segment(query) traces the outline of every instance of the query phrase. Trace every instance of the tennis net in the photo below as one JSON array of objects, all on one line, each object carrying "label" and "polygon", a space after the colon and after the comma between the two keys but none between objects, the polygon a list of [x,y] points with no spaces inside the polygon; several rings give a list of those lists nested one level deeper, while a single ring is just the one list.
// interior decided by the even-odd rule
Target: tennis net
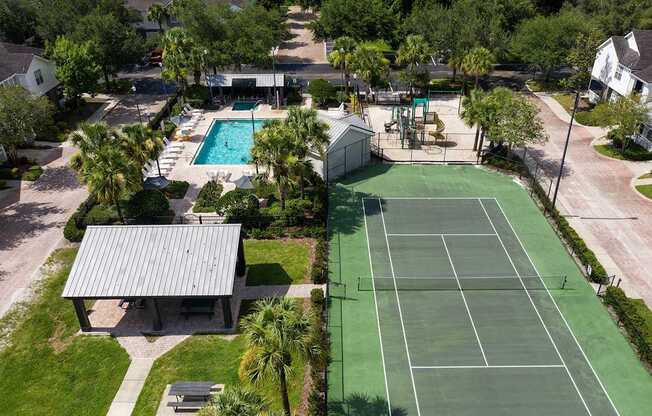
[{"label": "tennis net", "polygon": [[399,277],[395,278],[389,277],[358,277],[358,291],[383,291],[387,290],[414,291],[460,290],[533,290],[556,289],[566,289],[566,275],[555,275],[553,276],[511,276],[489,277],[469,277],[455,278],[455,276],[431,278]]}]

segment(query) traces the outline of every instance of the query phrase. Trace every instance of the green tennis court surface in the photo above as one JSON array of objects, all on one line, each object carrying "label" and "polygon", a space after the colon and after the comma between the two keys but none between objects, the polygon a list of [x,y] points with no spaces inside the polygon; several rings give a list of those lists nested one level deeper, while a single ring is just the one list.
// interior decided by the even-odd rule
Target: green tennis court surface
[{"label": "green tennis court surface", "polygon": [[[611,321],[593,295],[555,239],[547,225],[522,189],[504,177],[470,168],[431,167],[432,172],[442,175],[435,182],[444,192],[423,192],[423,186],[401,180],[396,191],[389,193],[397,183],[377,177],[376,184],[386,184],[385,195],[337,190],[334,211],[343,216],[331,219],[333,261],[331,290],[330,327],[333,362],[329,371],[329,414],[364,415],[590,415],[648,414],[652,384]],[[474,176],[494,175],[495,184],[493,196],[465,184],[455,193],[444,180],[449,173]],[[529,230],[540,238],[537,252],[530,255],[506,212],[517,212],[515,223],[534,218]],[[579,314],[601,312],[591,318],[600,325],[581,329],[578,337],[571,323],[578,322],[575,310],[570,324],[562,310],[580,306]],[[626,413],[619,412],[608,387],[616,385],[616,394],[629,393],[634,403]],[[605,369],[612,384],[604,383],[591,358],[598,350],[598,369]],[[506,189],[514,194],[502,194],[511,211],[504,208],[497,196]],[[533,258],[543,258],[548,262],[538,271]],[[632,371],[629,375],[616,374],[623,365]],[[585,349],[587,334],[592,338],[588,355]],[[599,349],[599,343],[609,344],[609,351]],[[603,353],[612,354],[614,368]],[[359,188],[370,189],[368,182]]]}]

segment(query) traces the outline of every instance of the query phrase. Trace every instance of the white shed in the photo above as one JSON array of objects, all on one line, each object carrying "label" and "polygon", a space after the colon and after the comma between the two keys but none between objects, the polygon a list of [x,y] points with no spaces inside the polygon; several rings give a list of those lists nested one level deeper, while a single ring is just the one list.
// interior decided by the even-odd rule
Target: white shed
[{"label": "white shed", "polygon": [[332,181],[352,171],[368,164],[371,158],[370,143],[375,132],[357,115],[340,111],[328,111],[318,110],[318,118],[329,126],[330,139],[325,163],[318,160],[313,161],[316,170],[328,181]]}]

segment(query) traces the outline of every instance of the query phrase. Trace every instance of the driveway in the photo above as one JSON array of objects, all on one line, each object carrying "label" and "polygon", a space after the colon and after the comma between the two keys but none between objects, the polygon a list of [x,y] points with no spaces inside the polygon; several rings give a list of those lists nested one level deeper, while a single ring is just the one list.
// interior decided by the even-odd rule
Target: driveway
[{"label": "driveway", "polygon": [[37,275],[39,269],[54,248],[63,242],[63,228],[67,220],[87,194],[85,188],[80,185],[71,169],[66,167],[71,155],[75,153],[75,148],[62,146],[57,149],[58,157],[44,166],[44,173],[37,181],[19,183],[20,189],[13,189],[0,202],[0,290],[0,317],[4,314],[14,302],[29,294],[30,285]]},{"label": "driveway", "polygon": [[[574,125],[567,154],[566,167],[559,191],[557,206],[592,249],[609,274],[614,274],[623,281],[621,285],[630,297],[643,298],[648,305],[652,307],[652,202],[639,195],[631,186],[632,180],[652,168],[652,163],[619,161],[601,156],[592,149],[592,142],[601,135],[602,130]],[[543,161],[549,176],[556,177],[568,127],[569,115],[552,97],[540,93],[535,101],[540,109],[545,128],[550,137],[549,142],[534,149],[537,158]]]},{"label": "driveway", "polygon": [[316,64],[328,62],[326,56],[323,42],[318,42],[314,41],[312,32],[307,26],[308,23],[316,19],[315,15],[301,10],[300,6],[290,6],[288,12],[288,17],[287,22],[292,38],[281,45],[278,54],[278,63],[307,63]]}]

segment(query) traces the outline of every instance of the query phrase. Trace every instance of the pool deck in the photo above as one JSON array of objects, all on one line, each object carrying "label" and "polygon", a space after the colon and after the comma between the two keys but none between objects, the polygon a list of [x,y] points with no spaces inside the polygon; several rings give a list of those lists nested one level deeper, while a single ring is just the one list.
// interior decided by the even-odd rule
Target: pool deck
[{"label": "pool deck", "polygon": [[[251,116],[251,111],[233,111],[229,106],[217,111],[206,111],[203,118],[194,130],[190,140],[184,142],[184,147],[171,172],[167,177],[172,180],[183,180],[189,182],[190,186],[184,198],[180,200],[171,200],[171,206],[177,215],[192,213],[192,206],[202,186],[209,181],[208,171],[223,170],[231,173],[231,181],[240,177],[245,170],[255,171],[255,166],[246,164],[238,165],[196,165],[192,164],[193,159],[199,148],[214,119],[236,119],[249,120]],[[287,118],[287,110],[273,110],[268,104],[261,104],[254,114],[254,119]],[[234,183],[224,183],[225,192],[235,188]],[[176,136],[176,140],[181,139]]]}]

